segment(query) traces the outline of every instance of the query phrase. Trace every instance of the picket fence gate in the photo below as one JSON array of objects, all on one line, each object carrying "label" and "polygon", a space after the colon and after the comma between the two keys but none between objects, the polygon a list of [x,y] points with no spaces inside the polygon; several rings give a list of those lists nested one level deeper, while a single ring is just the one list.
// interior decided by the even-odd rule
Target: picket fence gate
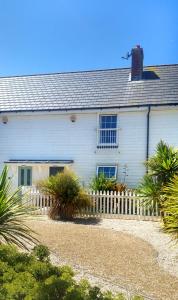
[{"label": "picket fence gate", "polygon": [[[105,192],[102,191],[98,192],[90,191],[88,193],[91,198],[91,205],[81,212],[80,211],[80,216],[86,217],[115,218],[130,219],[145,220],[149,220],[156,221],[160,219],[160,213],[157,205],[152,205],[152,207],[148,207],[144,204],[142,200],[134,191],[116,192],[109,191]],[[35,187],[22,187],[22,193],[24,196],[24,201],[26,205],[31,206],[35,208],[34,213],[39,214],[48,214],[49,209],[52,205],[53,201],[52,197],[43,194]]]}]

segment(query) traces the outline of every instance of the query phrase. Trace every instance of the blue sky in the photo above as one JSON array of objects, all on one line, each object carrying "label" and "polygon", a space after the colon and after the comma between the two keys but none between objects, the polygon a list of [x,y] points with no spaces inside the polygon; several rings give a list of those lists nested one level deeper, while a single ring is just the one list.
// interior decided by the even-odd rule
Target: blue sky
[{"label": "blue sky", "polygon": [[120,58],[137,43],[143,46],[145,56],[144,65],[161,64],[178,63],[178,0],[168,0],[100,0],[0,0],[0,76],[69,71],[124,67],[130,66],[130,61],[125,61]]}]

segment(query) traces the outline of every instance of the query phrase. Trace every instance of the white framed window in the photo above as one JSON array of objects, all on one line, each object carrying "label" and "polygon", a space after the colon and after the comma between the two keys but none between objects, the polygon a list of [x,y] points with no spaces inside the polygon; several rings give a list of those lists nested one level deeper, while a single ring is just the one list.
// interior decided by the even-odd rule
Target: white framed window
[{"label": "white framed window", "polygon": [[105,166],[100,165],[102,166],[97,166],[97,176],[101,175],[99,174],[104,174],[106,178],[111,179],[111,178],[116,179],[117,173],[117,166],[115,165],[103,165]]},{"label": "white framed window", "polygon": [[118,119],[117,114],[112,114],[110,115],[99,115],[99,123],[98,130],[97,145],[101,148],[108,148],[117,147],[118,143]]}]

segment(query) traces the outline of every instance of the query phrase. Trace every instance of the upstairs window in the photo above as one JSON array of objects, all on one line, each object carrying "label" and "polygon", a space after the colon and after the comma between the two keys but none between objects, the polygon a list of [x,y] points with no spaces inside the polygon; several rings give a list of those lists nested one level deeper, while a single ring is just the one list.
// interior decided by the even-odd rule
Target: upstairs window
[{"label": "upstairs window", "polygon": [[97,176],[101,175],[99,174],[104,174],[105,177],[109,179],[116,179],[117,167],[115,166],[98,166],[97,169]]},{"label": "upstairs window", "polygon": [[117,146],[118,140],[118,136],[117,138],[118,133],[117,122],[117,115],[100,115],[99,120],[98,145],[104,148],[109,148],[115,146]]}]

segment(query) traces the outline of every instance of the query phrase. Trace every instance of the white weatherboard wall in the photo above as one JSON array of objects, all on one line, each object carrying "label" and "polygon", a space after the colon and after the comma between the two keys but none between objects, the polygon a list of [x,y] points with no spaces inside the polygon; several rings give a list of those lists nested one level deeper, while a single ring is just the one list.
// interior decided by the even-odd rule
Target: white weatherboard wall
[{"label": "white weatherboard wall", "polygon": [[[118,165],[118,179],[123,182],[124,176],[123,172],[125,164],[127,167],[126,182],[130,188],[136,185],[145,172],[144,162],[146,157],[146,110],[139,111],[123,111],[118,113],[119,133],[119,149],[97,149],[96,139],[98,114],[94,112],[88,113],[76,113],[76,122],[71,122],[69,113],[59,114],[56,113],[23,115],[22,114],[8,115],[8,123],[3,125],[0,121],[0,159],[2,168],[3,162],[12,159],[59,159],[74,160],[74,164],[70,165],[86,185],[96,173],[96,165]],[[161,138],[174,145],[178,145],[178,111],[171,111],[159,111],[151,112],[150,123],[150,153],[152,153],[156,145]],[[33,184],[40,178],[48,175],[49,165],[33,167],[33,172],[32,176]],[[17,185],[18,180],[17,176],[17,166],[13,165],[13,172],[15,175],[14,181]],[[101,112],[106,114],[111,112]]]},{"label": "white weatherboard wall", "polygon": [[164,141],[173,146],[178,148],[178,108],[173,108],[175,109],[156,110],[152,110],[150,116],[150,149],[149,154],[152,155],[155,151],[157,143],[162,139]]}]

